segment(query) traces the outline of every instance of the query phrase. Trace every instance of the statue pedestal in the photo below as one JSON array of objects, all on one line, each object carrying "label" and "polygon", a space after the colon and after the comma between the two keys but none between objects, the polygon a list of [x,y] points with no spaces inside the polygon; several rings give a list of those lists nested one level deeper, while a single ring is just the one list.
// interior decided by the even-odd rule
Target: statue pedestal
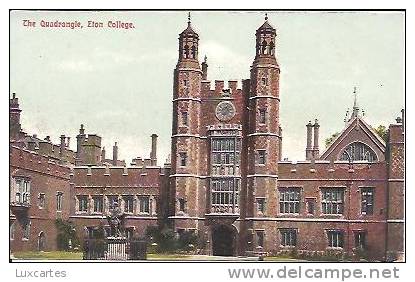
[{"label": "statue pedestal", "polygon": [[108,260],[126,260],[128,259],[127,242],[127,238],[125,237],[107,237],[107,249],[105,255],[105,259]]}]

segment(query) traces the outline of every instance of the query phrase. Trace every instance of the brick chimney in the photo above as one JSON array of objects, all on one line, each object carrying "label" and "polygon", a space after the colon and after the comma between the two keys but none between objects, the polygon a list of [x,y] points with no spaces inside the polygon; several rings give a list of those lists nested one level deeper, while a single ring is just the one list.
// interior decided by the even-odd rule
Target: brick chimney
[{"label": "brick chimney", "polygon": [[117,143],[116,141],[113,147],[113,165],[115,166],[117,165],[118,155],[118,148]]},{"label": "brick chimney", "polygon": [[320,124],[319,126],[318,121],[319,120],[315,119],[315,122],[313,126],[314,130],[314,136],[313,153],[313,159],[318,159],[319,157],[319,130]]},{"label": "brick chimney", "polygon": [[313,126],[310,120],[308,124],[306,124],[307,132],[307,137],[306,154],[306,160],[311,160],[312,158],[313,149],[312,146],[312,128]]},{"label": "brick chimney", "polygon": [[207,74],[208,68],[207,59],[207,55],[206,57],[205,55],[204,60],[201,65],[202,67],[202,80],[207,80]]},{"label": "brick chimney", "polygon": [[66,146],[65,140],[66,142],[66,137],[65,135],[61,135],[60,138],[60,149],[59,153],[60,157],[63,157],[64,150]]},{"label": "brick chimney", "polygon": [[151,151],[150,155],[151,163],[152,166],[156,166],[157,164],[157,141],[158,135],[156,134],[152,134],[151,137],[152,142],[151,147]]},{"label": "brick chimney", "polygon": [[82,124],[80,125],[79,134],[76,136],[77,140],[77,151],[76,158],[78,159],[78,163],[81,163],[81,157],[83,156],[82,151],[82,146],[85,140],[85,134],[84,125]]},{"label": "brick chimney", "polygon": [[101,153],[101,162],[104,162],[106,157],[106,154],[105,147],[103,147]]}]

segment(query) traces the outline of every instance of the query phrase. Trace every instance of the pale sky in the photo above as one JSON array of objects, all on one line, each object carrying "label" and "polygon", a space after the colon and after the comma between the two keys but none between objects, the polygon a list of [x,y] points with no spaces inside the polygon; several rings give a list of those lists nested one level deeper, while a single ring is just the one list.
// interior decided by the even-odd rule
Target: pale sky
[{"label": "pale sky", "polygon": [[[61,134],[71,136],[71,148],[76,150],[76,137],[81,123],[85,124],[86,132],[101,135],[108,157],[112,157],[112,143],[118,142],[120,159],[126,159],[128,164],[136,156],[148,157],[150,150],[150,134],[159,134],[158,159],[161,166],[170,152],[173,74],[178,55],[178,34],[187,26],[187,12],[36,12],[12,11],[11,16],[10,68],[11,74],[10,89],[19,97],[22,111],[22,127],[26,132],[43,138],[48,134],[56,144]],[[268,12],[269,21],[277,30],[277,58],[281,69],[280,88],[280,120],[283,130],[283,156],[293,160],[305,159],[306,129],[305,125],[309,120],[320,119],[320,148],[324,151],[324,139],[344,127],[345,111],[353,105],[353,87],[357,85],[359,106],[365,110],[367,122],[375,127],[393,122],[404,106],[404,13],[334,12]],[[206,55],[209,63],[208,80],[249,79],[249,68],[255,55],[255,30],[264,22],[264,12],[192,12],[192,26],[200,35],[199,62]],[[106,27],[107,20],[133,22],[135,30],[87,29],[88,20],[102,21]],[[50,21],[80,21],[84,27],[80,29],[49,29],[39,27],[42,19]],[[23,19],[36,20],[36,28],[23,27]]]}]

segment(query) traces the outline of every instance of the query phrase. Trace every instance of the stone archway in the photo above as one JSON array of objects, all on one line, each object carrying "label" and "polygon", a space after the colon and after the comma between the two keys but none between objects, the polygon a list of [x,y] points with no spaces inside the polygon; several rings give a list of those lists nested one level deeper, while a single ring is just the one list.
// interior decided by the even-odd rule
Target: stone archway
[{"label": "stone archway", "polygon": [[234,226],[223,225],[219,225],[214,227],[212,233],[212,252],[214,256],[236,256],[237,236],[237,232]]},{"label": "stone archway", "polygon": [[46,240],[45,233],[42,231],[41,231],[38,236],[38,251],[44,251],[46,247]]}]

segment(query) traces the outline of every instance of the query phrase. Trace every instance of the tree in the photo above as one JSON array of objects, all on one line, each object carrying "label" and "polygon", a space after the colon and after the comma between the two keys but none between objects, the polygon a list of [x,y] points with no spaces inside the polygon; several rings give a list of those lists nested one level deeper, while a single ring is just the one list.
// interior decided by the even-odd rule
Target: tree
[{"label": "tree", "polygon": [[326,148],[335,140],[340,133],[338,132],[337,132],[333,134],[332,133],[331,137],[325,139],[325,144]]},{"label": "tree", "polygon": [[80,246],[76,231],[75,226],[72,222],[67,220],[57,219],[55,222],[57,230],[57,246],[58,250],[61,250],[68,251],[75,247],[76,247]]},{"label": "tree", "polygon": [[387,140],[388,132],[387,128],[383,125],[379,125],[376,129],[375,127],[374,130],[386,143]]}]

